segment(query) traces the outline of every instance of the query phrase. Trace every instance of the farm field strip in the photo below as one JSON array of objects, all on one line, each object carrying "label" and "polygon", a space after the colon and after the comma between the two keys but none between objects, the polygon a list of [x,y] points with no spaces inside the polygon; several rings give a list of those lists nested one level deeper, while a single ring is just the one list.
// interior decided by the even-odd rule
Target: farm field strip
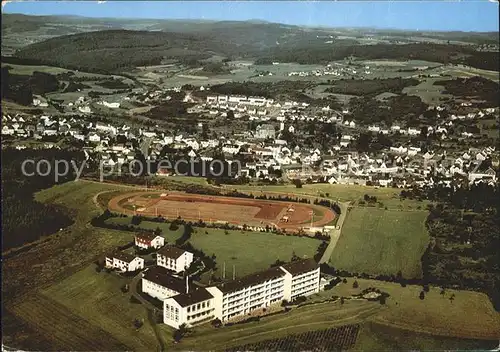
[{"label": "farm field strip", "polygon": [[358,325],[348,325],[335,328],[290,335],[284,338],[267,340],[252,344],[248,344],[232,348],[227,350],[228,352],[245,351],[266,351],[271,350],[276,351],[283,350],[287,351],[298,350],[306,350],[312,348],[316,351],[329,351],[350,349],[355,345],[360,326]]},{"label": "farm field strip", "polygon": [[151,325],[146,323],[137,331],[133,326],[134,319],[143,319],[147,323],[147,310],[139,304],[135,305],[129,302],[129,295],[121,292],[120,287],[129,280],[104,272],[98,273],[94,270],[93,265],[91,265],[43,291],[42,294],[56,301],[75,314],[83,317],[96,326],[100,327],[129,348],[136,350],[149,350],[157,348]]},{"label": "farm field strip", "polygon": [[72,313],[65,307],[48,298],[35,294],[32,298],[23,301],[12,308],[12,312],[37,330],[43,332],[44,336],[53,341],[56,346],[62,350],[91,350],[95,351],[110,350],[122,350],[127,347],[122,344],[111,335],[79,316]]}]

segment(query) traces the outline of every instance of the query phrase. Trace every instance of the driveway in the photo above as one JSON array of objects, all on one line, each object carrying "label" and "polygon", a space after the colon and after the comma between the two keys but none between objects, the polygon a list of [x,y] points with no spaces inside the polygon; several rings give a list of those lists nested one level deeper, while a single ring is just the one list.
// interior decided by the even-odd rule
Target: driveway
[{"label": "driveway", "polygon": [[343,224],[346,217],[349,203],[337,203],[341,209],[341,213],[339,217],[336,225],[336,229],[330,232],[330,240],[329,244],[324,253],[319,263],[320,264],[324,263],[328,263],[340,237],[342,229]]}]

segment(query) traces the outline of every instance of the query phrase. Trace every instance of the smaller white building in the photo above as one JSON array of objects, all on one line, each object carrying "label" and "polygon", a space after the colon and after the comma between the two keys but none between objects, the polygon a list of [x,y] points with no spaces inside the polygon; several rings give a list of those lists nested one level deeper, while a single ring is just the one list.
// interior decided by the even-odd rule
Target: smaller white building
[{"label": "smaller white building", "polygon": [[142,278],[142,291],[147,294],[162,301],[170,297],[186,292],[187,286],[183,279],[171,275],[169,270],[162,267],[156,266],[146,270]]},{"label": "smaller white building", "polygon": [[189,252],[173,246],[167,246],[159,251],[157,254],[157,265],[173,271],[177,273],[182,272],[190,266],[193,261],[193,254]]},{"label": "smaller white building", "polygon": [[118,269],[125,272],[128,271],[134,271],[139,270],[144,268],[144,259],[133,255],[128,254],[123,252],[118,251],[106,256],[105,260],[105,264],[106,268]]},{"label": "smaller white building", "polygon": [[144,234],[139,234],[135,235],[135,245],[140,248],[144,249],[157,248],[163,247],[165,244],[165,239],[161,236],[155,234],[149,233],[142,233]]}]

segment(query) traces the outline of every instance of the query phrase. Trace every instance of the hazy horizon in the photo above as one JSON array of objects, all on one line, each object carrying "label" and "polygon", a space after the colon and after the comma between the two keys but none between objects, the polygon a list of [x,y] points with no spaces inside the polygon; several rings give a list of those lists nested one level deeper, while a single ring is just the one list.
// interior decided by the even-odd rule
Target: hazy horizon
[{"label": "hazy horizon", "polygon": [[345,28],[366,28],[384,30],[485,32],[499,32],[498,3],[482,0],[472,0],[470,1],[451,2],[439,1],[434,2],[388,1],[364,1],[352,2],[348,1],[322,2],[297,1],[263,2],[216,1],[210,2],[187,1],[181,2],[171,1],[159,2],[113,1],[109,2],[73,1],[58,2],[50,1],[33,1],[9,2],[3,6],[3,13],[43,16],[76,16],[99,19],[162,20],[197,21],[255,21],[312,27]]}]

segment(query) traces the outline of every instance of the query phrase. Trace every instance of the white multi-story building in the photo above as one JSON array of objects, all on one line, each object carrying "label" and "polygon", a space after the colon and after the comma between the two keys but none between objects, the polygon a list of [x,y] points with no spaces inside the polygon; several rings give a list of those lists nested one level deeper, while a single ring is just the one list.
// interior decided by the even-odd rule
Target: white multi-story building
[{"label": "white multi-story building", "polygon": [[208,319],[218,318],[223,322],[235,317],[247,314],[257,309],[267,307],[285,300],[291,301],[300,296],[305,296],[319,292],[320,282],[320,268],[313,259],[306,259],[297,261],[246,276],[242,278],[222,283],[216,286],[208,287],[189,294],[182,294],[171,297],[164,301],[164,323],[177,328],[183,324],[192,325]]},{"label": "white multi-story building", "polygon": [[170,297],[178,295],[186,292],[188,286],[183,279],[172,276],[166,268],[156,266],[146,270],[142,278],[142,291],[155,298],[160,300],[164,300]]},{"label": "white multi-story building", "polygon": [[118,251],[110,255],[107,255],[105,259],[105,266],[108,268],[114,268],[118,269],[122,271],[134,271],[139,270],[144,268],[144,259],[142,258]]},{"label": "white multi-story building", "polygon": [[135,235],[135,245],[140,248],[146,249],[153,248],[159,248],[165,245],[165,239],[161,236],[150,233],[142,233],[144,234],[139,234]]},{"label": "white multi-story building", "polygon": [[215,318],[214,312],[215,310],[213,296],[204,288],[198,288],[187,293],[174,296],[164,300],[164,309],[163,313],[164,323],[175,328],[179,328],[180,325],[184,324],[191,326],[202,322],[211,320]]},{"label": "white multi-story building", "polygon": [[157,265],[173,271],[177,273],[182,272],[190,266],[193,261],[193,254],[189,252],[176,247],[171,246],[167,246],[159,251],[157,254]]},{"label": "white multi-story building", "polygon": [[291,262],[280,267],[286,273],[285,278],[285,285],[284,298],[289,301],[292,301],[300,296],[307,296],[319,292],[320,274],[320,267],[311,259],[307,260],[303,260]]}]

